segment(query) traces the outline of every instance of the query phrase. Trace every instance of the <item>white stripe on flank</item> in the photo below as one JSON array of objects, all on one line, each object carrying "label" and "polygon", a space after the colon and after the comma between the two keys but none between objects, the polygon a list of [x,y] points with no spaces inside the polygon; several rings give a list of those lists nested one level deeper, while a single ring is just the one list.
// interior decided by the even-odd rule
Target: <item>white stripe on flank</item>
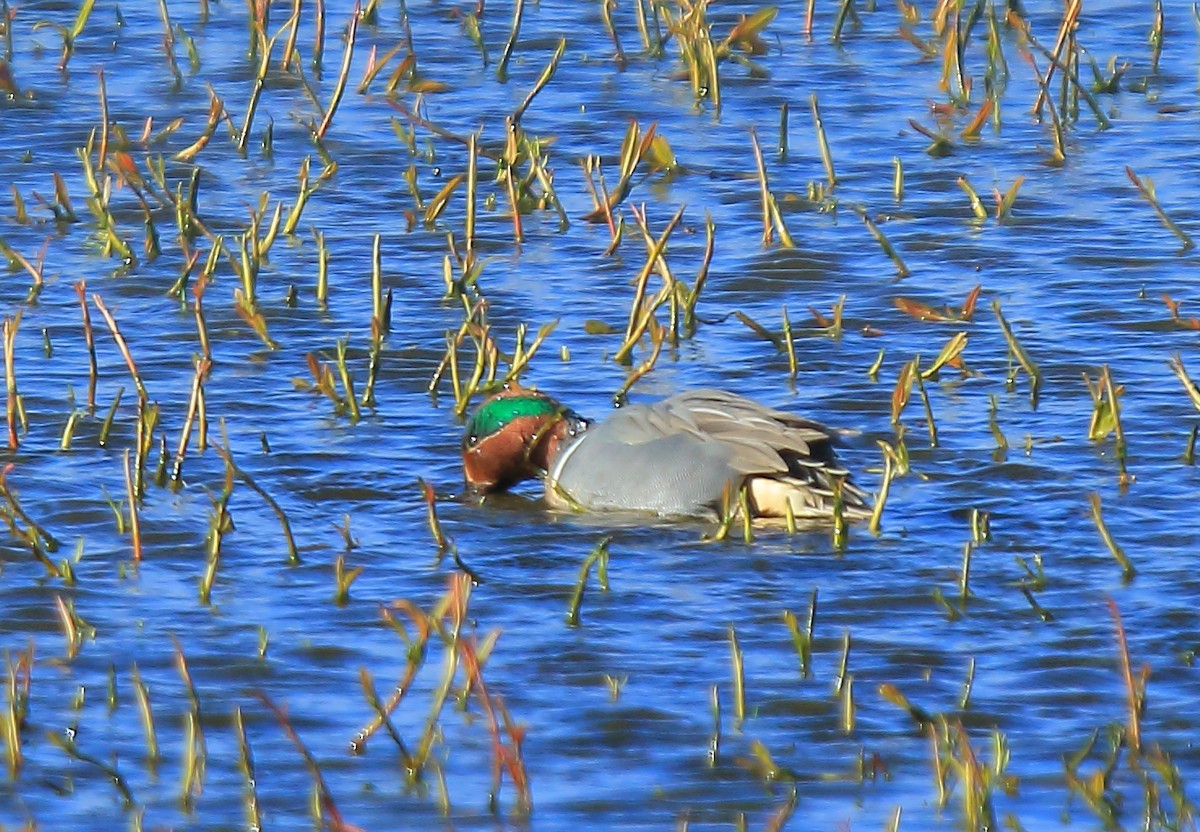
[{"label": "white stripe on flank", "polygon": [[587,435],[585,432],[560,453],[551,468],[547,473],[546,484],[546,491],[547,497],[558,494],[560,490],[559,477],[563,468],[570,457],[578,448]]}]

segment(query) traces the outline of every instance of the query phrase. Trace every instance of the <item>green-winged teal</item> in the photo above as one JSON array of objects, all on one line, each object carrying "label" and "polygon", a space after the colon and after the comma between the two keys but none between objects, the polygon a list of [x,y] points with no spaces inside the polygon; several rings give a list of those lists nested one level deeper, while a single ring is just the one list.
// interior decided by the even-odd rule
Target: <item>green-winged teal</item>
[{"label": "green-winged teal", "polygon": [[841,479],[844,517],[869,517],[870,507],[865,493],[849,481],[848,472],[837,465],[830,432],[820,424],[725,391],[705,389],[681,393],[658,402],[622,407],[601,423],[590,422],[544,393],[515,386],[490,396],[475,410],[466,427],[462,445],[464,471],[468,485],[481,494],[503,490],[523,480],[544,476],[547,502],[554,506],[593,511],[636,511],[668,516],[713,516],[744,484],[752,513],[759,517],[787,517],[788,508],[797,519],[819,520],[833,517],[835,480]]}]

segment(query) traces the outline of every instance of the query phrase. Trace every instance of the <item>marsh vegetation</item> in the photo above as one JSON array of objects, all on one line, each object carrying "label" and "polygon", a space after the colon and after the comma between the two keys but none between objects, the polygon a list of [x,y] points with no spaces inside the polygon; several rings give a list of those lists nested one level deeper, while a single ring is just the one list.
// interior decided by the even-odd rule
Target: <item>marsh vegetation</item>
[{"label": "marsh vegetation", "polygon": [[[0,293],[6,390],[0,557],[0,822],[7,828],[530,828],[1193,829],[1197,729],[1196,436],[1196,230],[1197,26],[1192,10],[1160,3],[812,2],[776,6],[702,0],[435,2],[0,0]],[[699,386],[726,388],[851,430],[840,453],[875,499],[870,521],[815,529],[620,521],[548,511],[531,491],[479,504],[463,497],[458,452],[463,418],[480,396],[513,379],[545,389],[583,412]]]}]

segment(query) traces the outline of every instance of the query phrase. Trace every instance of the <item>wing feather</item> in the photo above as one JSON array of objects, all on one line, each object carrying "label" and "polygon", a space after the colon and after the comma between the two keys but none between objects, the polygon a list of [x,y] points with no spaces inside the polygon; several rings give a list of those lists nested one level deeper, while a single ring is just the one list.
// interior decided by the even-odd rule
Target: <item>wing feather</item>
[{"label": "wing feather", "polygon": [[714,389],[691,390],[651,404],[630,406],[617,411],[604,424],[620,442],[635,446],[672,437],[687,437],[694,441],[698,450],[718,445],[727,450],[728,465],[763,497],[763,508],[773,513],[781,498],[766,495],[791,492],[790,502],[797,513],[827,512],[832,500],[834,479],[843,479],[843,501],[849,513],[856,515],[869,506],[865,492],[846,480],[848,472],[838,464],[832,448],[832,434],[818,423],[787,412],[770,408],[738,395]]}]

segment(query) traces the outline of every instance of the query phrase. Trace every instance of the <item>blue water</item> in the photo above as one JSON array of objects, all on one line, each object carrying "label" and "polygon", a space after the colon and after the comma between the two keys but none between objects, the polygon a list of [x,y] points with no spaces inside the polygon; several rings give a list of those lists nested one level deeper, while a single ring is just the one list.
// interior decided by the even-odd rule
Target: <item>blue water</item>
[{"label": "blue water", "polygon": [[[596,4],[528,3],[506,84],[494,70],[510,26],[511,6],[488,3],[483,28],[491,61],[486,67],[449,5],[407,4],[420,73],[448,93],[381,93],[391,67],[357,93],[373,45],[381,56],[402,40],[398,4],[382,3],[378,25],[360,24],[349,86],[324,143],[338,168],[311,198],[294,237],[280,236],[257,282],[274,351],[264,345],[233,307],[239,281],[224,258],[203,300],[215,366],[205,386],[211,443],[224,422],[234,459],[287,512],[302,562],[287,564],[287,549],[273,508],[240,480],[228,504],[234,525],[224,538],[210,605],[199,598],[213,503],[224,487],[224,462],[193,437],[178,493],[153,483],[156,443],[140,508],[143,561],[107,500],[128,514],[123,457],[134,446],[137,396],[124,362],[93,303],[99,371],[95,413],[83,413],[68,451],[59,439],[73,409],[85,410],[89,378],[75,280],[101,295],[129,344],[173,454],[183,427],[199,348],[192,307],[166,295],[185,264],[170,211],[155,210],[163,251],[156,260],[142,253],[143,213],[131,190],[113,183],[112,210],[140,261],[129,268],[100,254],[77,151],[101,124],[96,70],[103,66],[111,118],[135,141],[149,116],[156,131],[182,116],[184,123],[165,143],[128,150],[146,176],[146,157],[164,153],[170,181],[186,185],[194,166],[169,160],[205,126],[211,85],[240,129],[256,65],[247,56],[247,7],[215,2],[206,23],[197,4],[170,4],[171,19],[195,39],[201,66],[193,71],[180,41],[181,84],[168,69],[156,5],[97,3],[64,74],[53,28],[72,23],[76,5],[22,3],[12,18],[14,99],[0,103],[0,238],[32,261],[45,243],[45,285],[32,303],[29,276],[16,267],[0,283],[6,317],[25,309],[15,341],[15,373],[29,423],[6,476],[23,509],[62,543],[56,562],[82,541],[75,586],[50,577],[16,535],[0,544],[0,648],[34,653],[22,767],[0,775],[0,822],[40,829],[245,828],[247,781],[240,767],[232,713],[241,708],[266,828],[310,828],[313,777],[292,741],[258,696],[287,707],[290,723],[321,769],[340,816],[360,828],[765,828],[797,793],[791,828],[884,828],[901,808],[901,829],[969,827],[962,784],[939,806],[930,733],[878,691],[896,685],[916,706],[961,724],[984,765],[994,759],[992,735],[1003,735],[1015,792],[990,795],[999,822],[1011,815],[1027,829],[1104,827],[1078,796],[1071,798],[1062,760],[1101,732],[1081,775],[1097,771],[1112,727],[1129,722],[1124,676],[1108,599],[1120,609],[1134,671],[1151,668],[1141,721],[1142,749],[1168,754],[1188,790],[1197,766],[1196,469],[1183,458],[1197,414],[1166,360],[1177,353],[1200,374],[1196,331],[1173,323],[1160,294],[1182,301],[1181,316],[1197,315],[1193,251],[1186,252],[1136,191],[1123,168],[1152,178],[1163,207],[1187,232],[1196,233],[1196,31],[1184,8],[1168,8],[1159,72],[1150,73],[1150,4],[1088,4],[1077,37],[1102,66],[1114,55],[1130,65],[1119,93],[1097,97],[1112,127],[1101,131],[1083,103],[1068,130],[1065,165],[1049,165],[1050,127],[1030,116],[1037,86],[1017,34],[1005,31],[1008,71],[999,127],[989,124],[976,144],[958,138],[982,98],[985,25],[977,24],[965,58],[975,91],[970,111],[934,118],[942,65],[899,38],[896,9],[861,10],[837,46],[829,39],[836,8],[818,3],[815,35],[804,37],[801,4],[784,6],[755,59],[770,75],[722,63],[722,112],[695,106],[673,42],[659,60],[642,55],[631,3],[613,11],[629,64],[622,72]],[[504,190],[482,160],[478,248],[490,321],[503,351],[516,328],[559,321],[523,378],[585,414],[601,418],[629,370],[611,360],[621,335],[588,335],[584,322],[598,320],[622,330],[645,253],[628,207],[644,204],[656,234],[680,206],[687,206],[666,258],[682,281],[701,266],[706,214],[717,228],[711,271],[694,336],[668,348],[631,393],[635,401],[699,386],[720,386],[852,431],[840,453],[867,490],[878,491],[883,460],[876,441],[897,442],[890,402],[900,368],[917,353],[925,367],[960,328],[968,333],[967,374],[948,369],[926,384],[940,442],[932,447],[918,396],[902,415],[913,472],[892,482],[880,535],[853,527],[844,549],[825,531],[758,530],[756,541],[704,542],[705,524],[643,522],[557,514],[537,502],[537,484],[482,506],[461,498],[460,425],[448,383],[426,392],[463,305],[443,297],[442,263],[451,230],[461,246],[466,206],[460,189],[435,225],[407,230],[404,174],[414,164],[423,198],[466,169],[465,148],[418,125],[412,157],[392,126],[410,127],[406,111],[462,136],[481,128],[481,146],[502,149],[503,118],[521,103],[563,36],[569,43],[554,79],[535,100],[522,125],[530,135],[555,138],[546,153],[571,227],[559,233],[557,214],[539,210],[522,216],[525,240],[515,245]],[[399,753],[384,731],[350,755],[349,742],[374,714],[359,685],[366,668],[385,699],[405,671],[406,647],[380,611],[402,598],[430,611],[460,569],[451,554],[439,556],[416,479],[435,487],[442,529],[478,581],[462,637],[501,632],[482,672],[488,690],[527,731],[520,754],[532,788],[533,815],[521,818],[513,782],[489,805],[493,744],[480,697],[456,696],[467,678],[460,668],[431,752],[444,775],[449,814],[433,767],[410,786]],[[300,160],[323,168],[306,125],[320,116],[296,76],[279,71],[280,37],[244,159],[223,120],[195,162],[200,167],[199,217],[228,243],[244,230],[261,194],[294,204]],[[393,294],[392,328],[380,356],[376,402],[356,423],[292,379],[307,378],[309,352],[330,364],[345,337],[360,395],[369,369],[372,245],[381,235],[383,283]],[[681,170],[638,178],[625,206],[626,238],[615,254],[605,225],[579,219],[591,209],[581,159],[600,154],[611,188],[631,118],[668,139]],[[1120,387],[1130,486],[1120,487],[1113,439],[1088,441],[1092,402],[1080,373],[1096,378],[1105,363]],[[436,635],[413,686],[391,718],[409,750],[419,745],[446,660]],[[312,72],[313,11],[306,3],[297,44],[308,83],[328,103],[350,14],[348,3],[329,4],[323,74]],[[176,639],[195,681],[207,751],[202,793],[181,804],[188,694],[176,667]],[[756,127],[795,248],[764,247],[749,128]],[[1125,747],[1108,785],[1120,825],[1143,827],[1148,769]],[[817,212],[800,199],[824,176],[808,101],[818,96],[840,184],[834,211]],[[1044,377],[1035,408],[1027,377],[1006,384],[1011,359],[990,304],[994,298]],[[564,622],[583,558],[612,533],[608,592],[592,573],[577,626]],[[896,309],[896,297],[957,309],[975,284],[984,286],[971,323],[923,323]],[[957,179],[966,175],[989,209],[1018,176],[1024,177],[1011,219],[976,221]],[[777,333],[787,306],[800,372],[789,381],[787,358],[731,315],[742,312]],[[802,679],[784,610],[804,620],[817,592],[811,677]],[[82,753],[117,766],[136,802],[127,808],[106,774],[49,741],[71,730]],[[56,224],[32,193],[53,195],[52,173],[62,173],[81,223]],[[969,599],[958,599],[973,509],[989,513],[993,537],[972,552]],[[65,599],[96,630],[69,658],[55,598]],[[131,671],[146,680],[162,759],[148,756]],[[1138,572],[1124,581],[1091,518],[1088,494]],[[864,206],[902,256],[911,273],[904,280],[852,210]],[[744,656],[747,719],[735,725],[730,628]],[[835,687],[847,636],[855,723],[845,732]],[[330,252],[328,308],[315,302],[317,252],[311,229],[323,232]],[[1022,593],[1019,561],[1041,558],[1046,578],[1030,594],[1052,619],[1043,621]],[[1061,9],[1027,3],[1035,36],[1053,44]],[[334,560],[362,569],[347,604],[335,605]],[[821,332],[808,307],[826,314],[845,295],[845,327],[840,339]],[[924,153],[929,142],[908,124],[947,130],[955,151],[942,159]],[[720,4],[709,10],[718,41],[752,4]],[[756,742],[789,774],[767,780],[753,759]],[[789,154],[776,154],[780,105],[790,104]],[[720,748],[709,761],[714,684],[720,704]],[[989,426],[990,395],[1010,448],[1001,455]],[[125,388],[106,447],[100,427],[119,388]],[[892,197],[893,158],[904,163],[904,200]],[[284,26],[291,4],[272,4],[271,33]],[[938,45],[926,10],[913,31]],[[33,221],[16,223],[13,187]],[[966,709],[959,707],[969,667],[975,671]],[[273,154],[261,150],[263,131],[273,123]],[[933,595],[936,588],[962,615],[956,618]]]}]

